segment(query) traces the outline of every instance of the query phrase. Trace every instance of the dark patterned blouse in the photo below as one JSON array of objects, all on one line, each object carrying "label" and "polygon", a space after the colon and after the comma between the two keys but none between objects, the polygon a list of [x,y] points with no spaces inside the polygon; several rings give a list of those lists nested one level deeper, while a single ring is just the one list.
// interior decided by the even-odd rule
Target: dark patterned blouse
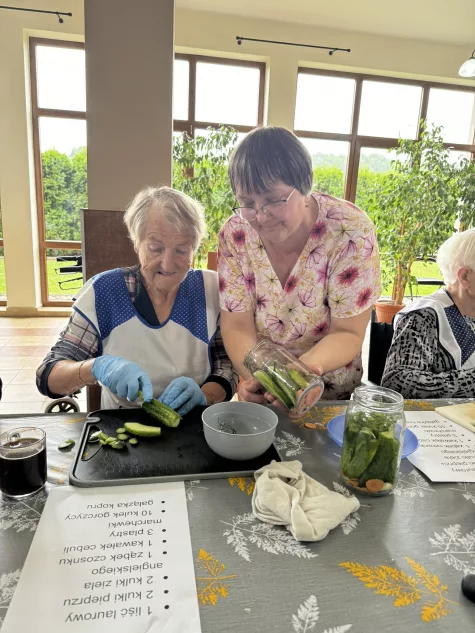
[{"label": "dark patterned blouse", "polygon": [[[441,346],[438,336],[438,321],[434,310],[426,308],[403,315],[397,323],[392,344],[387,359],[381,385],[401,393],[406,398],[420,399],[433,398],[466,398],[475,397],[475,368],[465,369],[457,369],[451,355]],[[471,329],[475,341],[475,318],[463,317]]]}]

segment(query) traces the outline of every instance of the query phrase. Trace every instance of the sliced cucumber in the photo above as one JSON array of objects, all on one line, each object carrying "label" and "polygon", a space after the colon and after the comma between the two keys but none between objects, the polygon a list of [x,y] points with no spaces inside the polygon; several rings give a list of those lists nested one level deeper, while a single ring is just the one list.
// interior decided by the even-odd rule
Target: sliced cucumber
[{"label": "sliced cucumber", "polygon": [[108,445],[112,448],[115,449],[122,449],[125,447],[125,443],[121,441],[115,441]]},{"label": "sliced cucumber", "polygon": [[141,437],[157,437],[161,435],[161,428],[152,426],[144,425],[140,423],[128,422],[130,423],[125,423],[125,429],[129,434]]}]

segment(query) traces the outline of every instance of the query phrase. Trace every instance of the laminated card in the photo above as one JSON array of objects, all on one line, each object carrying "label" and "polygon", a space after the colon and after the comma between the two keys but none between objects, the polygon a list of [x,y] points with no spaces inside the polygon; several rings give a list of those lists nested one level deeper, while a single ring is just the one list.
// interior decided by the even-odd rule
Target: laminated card
[{"label": "laminated card", "polygon": [[31,631],[40,633],[201,633],[184,483],[179,482],[148,485],[85,489],[58,487],[51,491],[18,584],[2,628],[2,633],[17,633]]}]

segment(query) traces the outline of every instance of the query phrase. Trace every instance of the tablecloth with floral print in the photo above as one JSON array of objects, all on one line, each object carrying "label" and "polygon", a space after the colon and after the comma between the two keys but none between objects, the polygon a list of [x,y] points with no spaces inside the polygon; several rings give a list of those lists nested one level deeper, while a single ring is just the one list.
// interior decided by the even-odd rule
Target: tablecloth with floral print
[{"label": "tablecloth with floral print", "polygon": [[[367,633],[419,631],[469,632],[475,627],[475,606],[464,598],[459,588],[464,573],[475,572],[475,484],[432,484],[407,461],[403,459],[398,485],[393,494],[383,498],[361,498],[361,508],[350,516],[321,542],[309,544],[297,543],[285,529],[258,522],[251,513],[252,477],[185,482],[202,629],[204,633],[238,632],[309,633]],[[68,472],[74,458],[74,451],[64,454],[56,448],[63,439],[79,439],[84,421],[84,413],[36,416],[0,418],[0,430],[21,425],[39,425],[47,431],[48,467],[48,485],[40,493],[19,502],[0,498],[0,627],[16,586],[51,486],[68,483]],[[301,460],[307,473],[331,489],[348,495],[339,478],[340,449],[325,431],[328,421],[345,410],[345,402],[320,403],[305,420],[293,421],[281,415],[275,442],[283,460]],[[406,409],[432,410],[436,402],[406,401]],[[317,428],[308,428],[303,424],[313,422]]]}]

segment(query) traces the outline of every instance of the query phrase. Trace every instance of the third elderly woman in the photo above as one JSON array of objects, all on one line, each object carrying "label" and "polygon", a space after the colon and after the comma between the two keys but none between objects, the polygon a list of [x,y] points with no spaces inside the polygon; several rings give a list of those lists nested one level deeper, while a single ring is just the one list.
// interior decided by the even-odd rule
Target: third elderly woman
[{"label": "third elderly woman", "polygon": [[312,190],[313,171],[311,157],[302,142],[290,131],[277,127],[262,127],[250,132],[236,148],[229,164],[230,182],[238,203],[234,214],[221,229],[219,241],[219,280],[222,335],[227,352],[234,366],[244,379],[238,396],[245,401],[264,403],[259,384],[251,378],[243,366],[244,355],[262,337],[282,345],[323,376],[325,387],[324,398],[345,400],[360,383],[362,374],[361,350],[372,307],[381,292],[379,256],[374,227],[365,213],[349,202]]},{"label": "third elderly woman", "polygon": [[436,258],[447,287],[416,301],[396,315],[394,323],[395,330],[381,385],[397,391],[407,398],[475,398],[475,229],[454,234],[441,247]]}]

